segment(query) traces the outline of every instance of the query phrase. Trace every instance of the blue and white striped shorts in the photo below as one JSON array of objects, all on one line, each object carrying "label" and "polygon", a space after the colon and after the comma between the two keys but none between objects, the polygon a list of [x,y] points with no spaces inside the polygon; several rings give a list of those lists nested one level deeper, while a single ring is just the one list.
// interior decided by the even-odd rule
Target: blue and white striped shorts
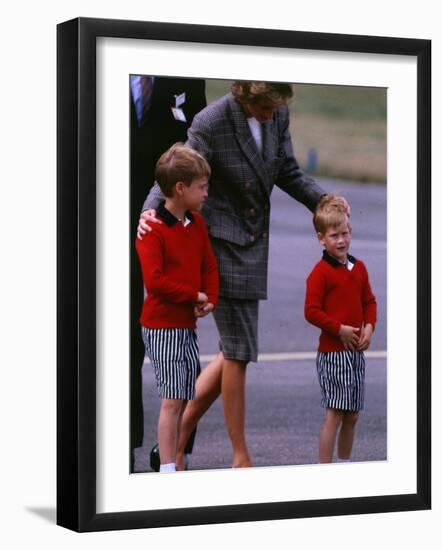
[{"label": "blue and white striped shorts", "polygon": [[190,400],[195,398],[195,384],[199,366],[199,352],[196,332],[194,329],[178,328],[150,329],[142,326],[142,335],[146,352],[155,370],[158,392],[161,398]]},{"label": "blue and white striped shorts", "polygon": [[318,352],[316,362],[319,382],[321,390],[321,406],[325,408],[353,411],[361,411],[364,407],[365,358],[362,351],[348,351],[326,352]]}]

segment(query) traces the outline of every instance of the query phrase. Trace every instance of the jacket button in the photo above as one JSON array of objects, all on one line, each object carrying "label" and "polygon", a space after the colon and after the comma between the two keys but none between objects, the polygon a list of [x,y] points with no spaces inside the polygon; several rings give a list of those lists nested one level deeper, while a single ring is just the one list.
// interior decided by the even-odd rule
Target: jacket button
[{"label": "jacket button", "polygon": [[252,208],[249,210],[249,214],[252,216],[255,216],[256,214],[256,212],[254,208]]},{"label": "jacket button", "polygon": [[267,233],[263,233],[263,238],[266,239],[268,235]]},{"label": "jacket button", "polygon": [[254,242],[255,240],[255,236],[254,235],[250,235],[250,242]]},{"label": "jacket button", "polygon": [[251,187],[251,183],[250,182],[246,182],[245,184],[245,188],[248,189]]}]

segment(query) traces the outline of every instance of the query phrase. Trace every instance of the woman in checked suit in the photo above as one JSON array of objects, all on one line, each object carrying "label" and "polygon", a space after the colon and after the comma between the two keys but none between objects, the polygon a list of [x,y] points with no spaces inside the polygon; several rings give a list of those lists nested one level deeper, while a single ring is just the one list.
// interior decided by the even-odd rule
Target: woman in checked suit
[{"label": "woman in checked suit", "polygon": [[[294,93],[291,84],[247,81],[234,81],[229,94],[212,103],[196,115],[189,130],[186,145],[195,149],[205,156],[211,167],[212,173],[209,184],[209,195],[202,210],[217,260],[220,279],[219,302],[214,315],[220,339],[220,352],[203,371],[197,381],[195,400],[189,402],[184,414],[181,431],[177,468],[184,465],[184,447],[188,437],[200,418],[221,393],[223,401],[225,419],[233,450],[232,467],[247,467],[252,465],[245,434],[245,384],[247,363],[257,361],[258,347],[258,317],[259,301],[267,298],[267,275],[271,192],[275,184],[312,211],[325,192],[310,178],[301,171],[294,155],[289,129],[289,112],[287,103]],[[157,222],[155,210],[163,196],[155,184],[144,203],[138,234],[140,238],[149,228],[148,224]]]}]

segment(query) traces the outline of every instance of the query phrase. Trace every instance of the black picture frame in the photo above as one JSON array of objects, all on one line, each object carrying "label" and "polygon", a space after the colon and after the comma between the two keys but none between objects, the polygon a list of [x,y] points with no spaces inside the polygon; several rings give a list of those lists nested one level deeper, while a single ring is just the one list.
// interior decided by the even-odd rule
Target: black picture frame
[{"label": "black picture frame", "polygon": [[[57,257],[57,524],[78,532],[280,519],[419,510],[430,509],[431,500],[431,227],[431,40],[366,36],[149,22],[80,18],[59,24],[57,30],[57,143],[57,224],[58,228]],[[96,41],[98,37],[127,38],[317,50],[414,56],[417,60],[417,329],[417,435],[417,452],[416,493],[366,497],[202,507],[108,513],[96,512],[96,266]]]}]

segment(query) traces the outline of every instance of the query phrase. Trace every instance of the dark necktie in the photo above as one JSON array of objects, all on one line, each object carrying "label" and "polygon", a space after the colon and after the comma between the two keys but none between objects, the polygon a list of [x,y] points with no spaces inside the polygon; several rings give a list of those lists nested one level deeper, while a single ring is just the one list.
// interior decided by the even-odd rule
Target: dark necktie
[{"label": "dark necktie", "polygon": [[141,88],[141,92],[140,96],[136,99],[136,107],[138,122],[140,127],[146,122],[151,104],[152,97],[153,91],[153,79],[148,76],[140,76]]}]

